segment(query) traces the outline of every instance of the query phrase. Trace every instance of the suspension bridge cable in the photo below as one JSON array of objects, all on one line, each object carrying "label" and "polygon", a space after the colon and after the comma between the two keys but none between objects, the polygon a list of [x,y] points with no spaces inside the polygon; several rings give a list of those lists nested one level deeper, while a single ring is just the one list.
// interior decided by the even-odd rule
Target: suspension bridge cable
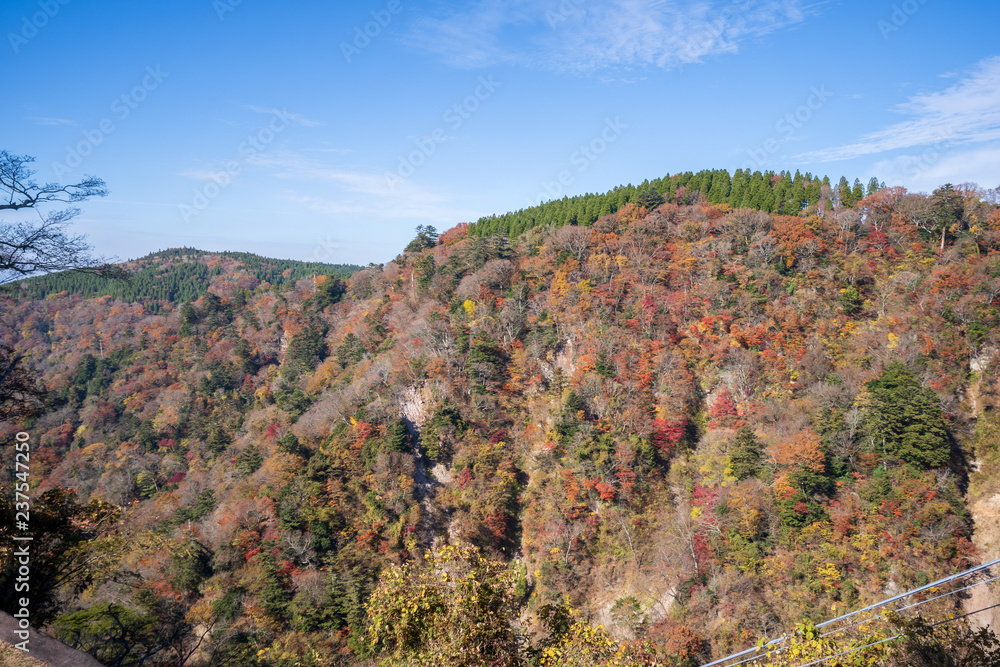
[{"label": "suspension bridge cable", "polygon": [[[850,612],[816,625],[816,628],[822,628],[845,620],[866,612],[871,611],[900,600],[943,585],[1000,564],[1000,559],[996,559],[989,562],[940,579],[936,581],[878,602],[858,610]],[[770,641],[760,646],[749,648],[706,664],[702,667],[718,667],[730,661],[753,654],[758,654],[769,647],[778,645],[788,640],[794,634],[788,634]],[[752,660],[745,660],[728,666],[734,667]]]},{"label": "suspension bridge cable", "polygon": [[[973,588],[998,580],[1000,576],[996,576],[937,596],[894,610],[897,614],[943,598],[966,591]],[[833,630],[822,635],[825,637],[840,633],[863,624],[868,621],[859,621],[844,627]],[[730,667],[736,667],[735,665]]]},{"label": "suspension bridge cable", "polygon": [[[797,667],[812,667],[832,659],[853,653],[897,639],[904,635],[898,634],[892,637],[875,642],[834,655],[822,658],[818,660],[800,665]],[[949,623],[995,608],[1000,607],[999,603],[960,616],[951,618],[932,624],[926,627],[930,628]]]},{"label": "suspension bridge cable", "polygon": [[[1000,579],[1000,575],[947,593],[895,610],[897,614],[951,595],[963,592],[972,588],[986,584],[996,580]],[[853,623],[850,625],[825,633],[820,637],[827,637],[844,632],[869,622],[866,620]],[[738,667],[758,660],[762,656],[756,655],[736,663],[735,662],[727,667]],[[779,653],[787,650],[790,648],[785,646],[774,649],[771,653]],[[885,641],[900,637],[898,635]],[[935,627],[935,624],[929,627]]]}]

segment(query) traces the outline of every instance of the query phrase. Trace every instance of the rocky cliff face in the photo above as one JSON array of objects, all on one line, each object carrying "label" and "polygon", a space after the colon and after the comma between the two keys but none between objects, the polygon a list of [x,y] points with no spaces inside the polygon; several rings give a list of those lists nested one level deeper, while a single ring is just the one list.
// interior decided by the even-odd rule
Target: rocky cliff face
[{"label": "rocky cliff face", "polygon": [[[997,384],[995,370],[999,349],[989,346],[970,360],[971,381],[966,392],[966,402],[972,417],[976,422],[976,434],[974,440],[974,453],[977,458],[973,462],[967,501],[974,528],[972,539],[983,562],[1000,559],[1000,478],[995,453],[1000,444],[995,435]],[[966,613],[1000,604],[1000,580],[994,582],[984,583],[970,590],[970,597],[963,605]],[[1000,628],[1000,608],[973,615],[972,621],[981,627]],[[987,580],[1000,575],[1000,566],[982,578]]]},{"label": "rocky cliff face", "polygon": [[28,653],[22,653],[17,649],[9,649],[4,643],[14,646],[23,641],[18,635],[19,627],[18,621],[8,614],[0,611],[0,664],[16,667],[102,667],[101,663],[86,653],[78,651],[34,628],[29,628]]},{"label": "rocky cliff face", "polygon": [[[1000,493],[995,493],[989,496],[970,503],[969,508],[974,524],[973,541],[983,560],[990,561],[1000,558]],[[970,598],[965,601],[964,608],[967,613],[993,606],[1000,603],[1000,581],[983,584],[970,590]],[[973,623],[982,627],[1000,628],[1000,607],[971,617]],[[1000,575],[1000,565],[983,578],[989,579]]]}]

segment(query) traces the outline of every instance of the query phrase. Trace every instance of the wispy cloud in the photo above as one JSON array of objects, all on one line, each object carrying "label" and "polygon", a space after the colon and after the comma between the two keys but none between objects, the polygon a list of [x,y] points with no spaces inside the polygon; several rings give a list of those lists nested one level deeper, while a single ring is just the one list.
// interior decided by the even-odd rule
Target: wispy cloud
[{"label": "wispy cloud", "polygon": [[308,127],[314,127],[322,125],[321,122],[312,120],[307,118],[301,114],[290,112],[285,109],[272,108],[262,107],[254,105],[245,105],[247,109],[254,112],[263,114],[280,116],[289,120],[301,126]]},{"label": "wispy cloud", "polygon": [[610,68],[652,67],[670,69],[702,61],[706,57],[737,52],[742,41],[802,22],[817,5],[804,6],[802,0],[744,0],[727,2],[715,0],[611,0],[599,3],[592,0],[479,0],[473,3],[452,4],[443,16],[420,19],[406,38],[411,45],[437,55],[455,67],[479,67],[498,64],[524,65],[564,71],[586,72]]},{"label": "wispy cloud", "polygon": [[177,175],[199,181],[219,181],[220,175],[225,170],[221,168],[216,170],[208,169],[190,169],[179,172]]},{"label": "wispy cloud", "polygon": [[931,154],[933,161],[928,161],[928,155],[902,155],[877,162],[871,170],[888,183],[905,183],[911,190],[929,192],[945,183],[975,182],[984,187],[991,188],[1000,186],[1000,145],[993,145],[942,154]]},{"label": "wispy cloud", "polygon": [[385,221],[416,220],[451,226],[463,221],[473,221],[482,216],[484,212],[452,207],[444,203],[435,203],[401,199],[385,200],[378,202],[351,200],[338,200],[289,192],[286,198],[310,210],[325,214],[345,216],[350,215],[369,220],[374,219]]},{"label": "wispy cloud", "polygon": [[255,155],[247,161],[250,165],[270,171],[273,178],[295,181],[303,186],[310,182],[331,184],[341,191],[339,197],[302,194],[299,188],[286,190],[284,198],[311,210],[328,214],[354,215],[383,220],[397,221],[403,219],[420,220],[448,224],[477,219],[483,212],[454,207],[451,196],[430,191],[407,179],[390,180],[392,175],[382,171],[332,167],[297,152],[283,151]]},{"label": "wispy cloud", "polygon": [[[128,200],[108,199],[103,202],[115,204],[124,204],[132,206],[143,206],[148,207],[165,208],[176,212],[177,204],[173,202],[151,202]],[[264,213],[278,216],[285,215],[289,215],[289,211],[278,209],[268,210],[257,207],[250,208],[248,207],[242,208],[236,207],[214,206],[215,210],[255,214],[259,214]]]},{"label": "wispy cloud", "polygon": [[849,159],[893,150],[946,143],[950,145],[979,144],[1000,139],[1000,57],[993,57],[982,61],[969,73],[955,84],[941,91],[916,95],[895,109],[900,112],[912,116],[912,119],[892,125],[887,128],[865,135],[855,143],[796,156],[792,159],[823,162]]},{"label": "wispy cloud", "polygon": [[48,126],[79,126],[78,122],[70,119],[47,117],[32,117],[28,119],[39,125]]}]

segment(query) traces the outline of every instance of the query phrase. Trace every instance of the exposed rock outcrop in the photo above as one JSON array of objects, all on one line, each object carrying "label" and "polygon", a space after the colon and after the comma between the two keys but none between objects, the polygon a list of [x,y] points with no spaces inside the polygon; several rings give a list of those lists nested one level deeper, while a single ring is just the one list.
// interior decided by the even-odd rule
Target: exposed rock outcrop
[{"label": "exposed rock outcrop", "polygon": [[[48,635],[33,628],[29,628],[29,651],[26,656],[38,661],[49,667],[102,667],[101,663],[88,654],[79,651]],[[16,646],[21,640],[16,633],[19,629],[18,620],[6,613],[0,611],[0,640]]]}]

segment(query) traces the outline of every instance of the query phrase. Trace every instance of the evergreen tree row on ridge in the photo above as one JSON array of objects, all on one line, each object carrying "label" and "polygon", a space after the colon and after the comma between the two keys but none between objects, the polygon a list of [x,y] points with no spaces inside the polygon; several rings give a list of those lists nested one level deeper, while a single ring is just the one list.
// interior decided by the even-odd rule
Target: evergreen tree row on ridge
[{"label": "evergreen tree row on ridge", "polygon": [[483,217],[470,226],[469,233],[476,236],[503,235],[514,237],[536,226],[590,225],[602,216],[612,214],[629,202],[649,208],[667,202],[690,204],[703,199],[714,204],[727,204],[732,208],[751,208],[775,214],[794,215],[819,207],[829,210],[835,205],[851,207],[864,197],[886,187],[875,178],[871,178],[866,188],[858,178],[851,185],[845,176],[833,187],[828,176],[820,178],[809,173],[737,170],[731,177],[727,169],[685,172],[633,185],[619,186],[603,194],[591,193],[554,200],[506,214]]}]

